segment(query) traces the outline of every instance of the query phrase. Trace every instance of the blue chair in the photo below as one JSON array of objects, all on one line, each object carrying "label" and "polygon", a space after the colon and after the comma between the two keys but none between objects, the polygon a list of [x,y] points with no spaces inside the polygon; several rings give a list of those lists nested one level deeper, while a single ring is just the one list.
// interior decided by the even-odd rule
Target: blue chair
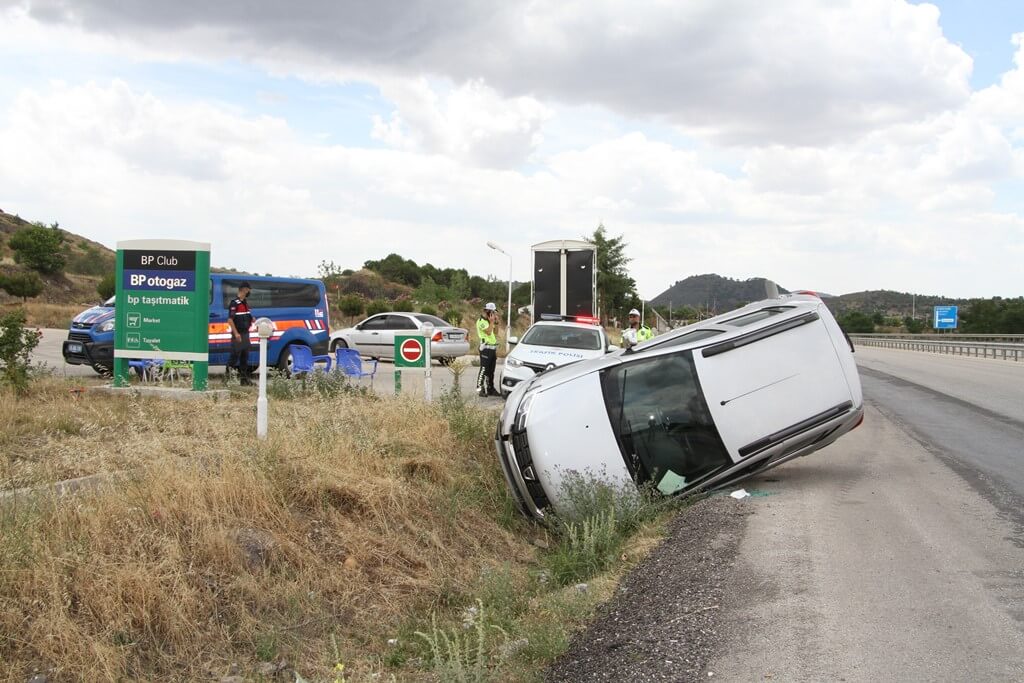
[{"label": "blue chair", "polygon": [[339,371],[343,372],[346,376],[358,379],[365,377],[370,377],[371,385],[377,369],[378,360],[371,361],[372,365],[372,369],[368,371],[363,369],[363,362],[358,351],[350,348],[336,348],[336,366]]},{"label": "blue chair", "polygon": [[[311,348],[304,345],[294,344],[288,347],[291,354],[292,364],[291,371],[292,375],[296,375],[314,372],[317,370],[330,371],[332,366],[332,359],[330,355],[313,355]],[[325,367],[321,368],[317,367],[318,362],[325,362]]]}]

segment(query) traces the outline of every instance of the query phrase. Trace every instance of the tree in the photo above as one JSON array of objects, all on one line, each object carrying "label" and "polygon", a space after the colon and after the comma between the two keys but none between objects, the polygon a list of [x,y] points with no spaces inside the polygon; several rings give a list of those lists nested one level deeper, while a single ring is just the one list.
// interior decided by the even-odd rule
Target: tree
[{"label": "tree", "polygon": [[339,309],[344,316],[349,317],[356,317],[363,313],[365,305],[363,299],[356,295],[346,295],[339,300]]},{"label": "tree", "polygon": [[596,245],[598,269],[597,278],[598,306],[606,319],[613,316],[622,318],[634,301],[639,301],[635,281],[629,274],[627,266],[630,260],[625,254],[626,243],[623,235],[610,238],[604,225],[600,224],[592,235],[583,238]]},{"label": "tree", "polygon": [[103,277],[97,285],[97,291],[103,300],[105,301],[114,295],[116,290],[115,275],[114,273],[109,273]]},{"label": "tree", "polygon": [[11,296],[21,297],[25,303],[28,298],[38,296],[44,290],[44,284],[37,273],[30,271],[23,271],[4,276],[0,280],[0,287]]},{"label": "tree", "polygon": [[842,329],[848,333],[873,333],[875,325],[872,316],[859,311],[849,311],[839,317],[837,321]]},{"label": "tree", "polygon": [[62,272],[66,262],[65,256],[62,254],[61,247],[64,241],[64,235],[55,222],[50,228],[38,223],[18,229],[10,239],[8,245],[14,252],[14,261],[41,273],[54,274]]},{"label": "tree", "polygon": [[369,316],[375,315],[381,313],[387,312],[390,308],[386,302],[379,300],[372,300],[366,306],[366,315]]}]

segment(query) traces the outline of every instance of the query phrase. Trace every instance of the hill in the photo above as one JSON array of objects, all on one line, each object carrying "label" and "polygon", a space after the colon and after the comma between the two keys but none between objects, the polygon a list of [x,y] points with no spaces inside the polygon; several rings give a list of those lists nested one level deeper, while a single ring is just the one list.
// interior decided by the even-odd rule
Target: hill
[{"label": "hill", "polygon": [[[51,304],[69,309],[60,313],[61,320],[73,310],[77,311],[88,305],[94,304],[100,298],[95,286],[103,276],[114,271],[115,263],[115,252],[101,244],[59,227],[54,223],[65,237],[60,249],[67,263],[62,274],[41,276],[45,284],[44,292],[33,300],[35,304]],[[0,209],[0,271],[10,273],[23,268],[14,262],[13,252],[8,245],[11,236],[20,229],[34,225],[50,227],[41,222],[28,221],[15,214],[9,214]],[[30,306],[30,318],[35,320],[35,324],[53,324],[46,315],[41,319],[34,315]],[[0,303],[13,303],[17,301],[0,291]]]},{"label": "hill", "polygon": [[[736,308],[744,304],[764,298],[766,294],[766,279],[759,277],[742,280],[733,279],[714,274],[704,274],[689,277],[676,283],[650,301],[650,305],[657,307],[670,305],[675,308],[687,306],[702,310],[709,309],[713,312],[725,312]],[[780,287],[780,294],[788,291]]]},{"label": "hill", "polygon": [[897,317],[905,317],[916,313],[916,317],[928,319],[932,308],[937,305],[967,305],[968,299],[948,297],[940,295],[925,295],[887,290],[872,290],[845,294],[825,300],[829,307],[837,316],[853,311],[857,311],[869,314],[880,313],[886,316]]},{"label": "hill", "polygon": [[[114,270],[115,252],[103,245],[66,230],[60,229],[64,236],[63,251],[66,261],[65,273],[73,275],[86,275],[100,277]],[[28,221],[17,215],[9,214],[0,209],[0,262],[13,265],[13,253],[7,245],[9,238],[19,229],[33,225],[41,225],[41,223]]]}]

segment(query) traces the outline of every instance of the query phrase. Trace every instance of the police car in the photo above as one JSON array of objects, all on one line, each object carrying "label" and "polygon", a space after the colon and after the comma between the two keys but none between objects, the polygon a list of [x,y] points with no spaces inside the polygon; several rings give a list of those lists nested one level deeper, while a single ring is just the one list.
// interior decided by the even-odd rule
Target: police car
[{"label": "police car", "polygon": [[508,397],[496,431],[496,450],[506,478],[524,514],[541,519],[547,510],[569,505],[564,490],[573,473],[602,479],[616,487],[633,484],[650,486],[669,496],[725,486],[799,456],[820,450],[860,424],[863,418],[863,397],[851,344],[819,297],[799,294],[770,299],[667,333],[634,347],[556,368],[519,383]]},{"label": "police car", "polygon": [[515,347],[505,359],[500,382],[500,392],[506,397],[518,384],[533,377],[538,373],[573,362],[598,357],[618,348],[610,345],[603,328],[597,325],[572,322],[540,321],[531,326],[520,340],[513,336],[508,341]]}]

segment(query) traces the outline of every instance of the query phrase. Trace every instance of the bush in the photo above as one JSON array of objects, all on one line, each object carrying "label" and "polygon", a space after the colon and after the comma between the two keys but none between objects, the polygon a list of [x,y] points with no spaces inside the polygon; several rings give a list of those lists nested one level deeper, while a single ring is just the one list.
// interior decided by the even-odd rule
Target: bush
[{"label": "bush", "polygon": [[66,262],[65,257],[61,252],[61,247],[64,241],[64,234],[55,224],[51,227],[46,227],[41,224],[35,224],[18,229],[10,239],[8,245],[14,252],[14,261],[42,273],[52,274],[62,272]]},{"label": "bush", "polygon": [[115,273],[109,273],[103,277],[97,285],[97,291],[104,301],[105,301],[114,295],[116,290],[115,277]]},{"label": "bush", "polygon": [[420,307],[420,312],[425,315],[430,315],[437,316],[437,310],[433,306],[429,305],[424,305]]},{"label": "bush", "polygon": [[842,329],[848,333],[870,333],[874,332],[875,324],[873,317],[862,312],[858,311],[850,311],[838,317],[837,321]]},{"label": "bush", "polygon": [[907,332],[913,334],[917,334],[922,332],[925,330],[926,324],[924,320],[916,319],[908,316],[903,319],[903,325]]},{"label": "bush", "polygon": [[369,302],[366,306],[365,312],[367,316],[370,316],[389,311],[390,307],[385,301],[379,300],[374,300]]},{"label": "bush", "polygon": [[362,314],[365,306],[364,300],[360,296],[354,295],[346,295],[341,298],[338,303],[338,307],[341,313],[347,317],[354,317]]},{"label": "bush", "polygon": [[37,273],[30,271],[22,271],[10,275],[0,276],[0,287],[11,296],[19,297],[26,302],[28,298],[38,296],[44,290],[44,284]]},{"label": "bush", "polygon": [[26,315],[23,309],[16,309],[0,318],[0,381],[10,386],[18,393],[27,392],[30,376],[30,353],[38,345],[41,334],[38,330],[25,328]]}]

